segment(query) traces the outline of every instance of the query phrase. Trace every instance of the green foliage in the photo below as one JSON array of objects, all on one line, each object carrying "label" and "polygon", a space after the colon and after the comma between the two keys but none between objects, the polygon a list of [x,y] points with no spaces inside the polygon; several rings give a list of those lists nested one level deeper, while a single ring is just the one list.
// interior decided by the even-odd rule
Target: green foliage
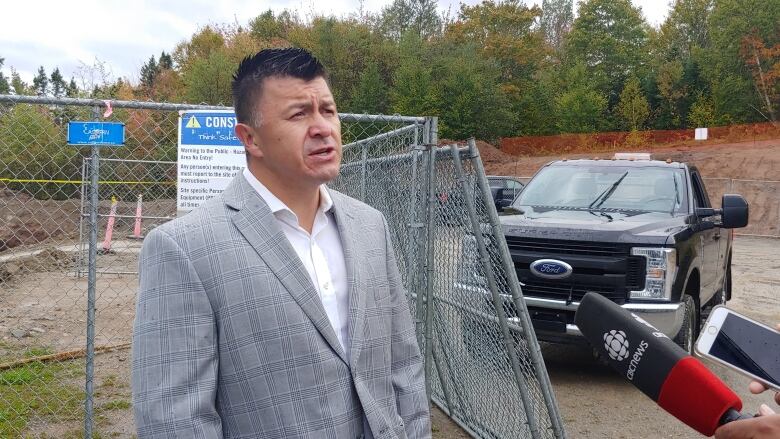
[{"label": "green foliage", "polygon": [[27,94],[28,87],[26,83],[22,80],[19,74],[12,67],[11,72],[11,86],[15,94],[19,95],[23,95]]},{"label": "green foliage", "polygon": [[380,16],[379,28],[381,33],[387,37],[392,39],[399,40],[405,33],[410,32],[422,39],[426,40],[439,34],[441,29],[442,22],[436,10],[437,4],[436,0],[394,0],[391,4],[383,9]]},{"label": "green foliage", "polygon": [[608,101],[606,97],[593,87],[587,79],[584,73],[586,69],[583,64],[577,64],[567,72],[565,83],[569,84],[569,89],[555,97],[555,106],[557,118],[557,126],[561,133],[586,133],[603,129],[608,125],[605,121]]},{"label": "green foliage", "polygon": [[141,68],[140,73],[141,77],[140,79],[141,85],[150,88],[154,85],[154,81],[156,77],[159,72],[159,68],[156,61],[154,56],[151,56],[149,60]]},{"label": "green foliage", "polygon": [[[70,180],[80,178],[80,157],[78,149],[64,145],[66,126],[56,124],[53,116],[47,108],[42,106],[16,105],[0,116],[0,154],[0,178],[8,178],[24,180]],[[77,186],[52,183],[24,182],[9,185],[14,189],[21,189],[38,198],[45,199],[53,198],[58,199],[71,198],[78,190]]]},{"label": "green foliage", "polygon": [[63,96],[66,92],[67,86],[60,71],[58,67],[52,71],[50,78],[51,92],[53,96],[58,98]]},{"label": "green foliage", "polygon": [[624,127],[632,131],[636,131],[643,128],[643,126],[648,117],[650,112],[648,103],[641,89],[639,81],[636,77],[631,77],[627,82],[620,96],[620,100],[617,107],[618,117],[622,120]]},{"label": "green foliage", "polygon": [[44,67],[40,66],[38,70],[37,74],[33,79],[33,88],[35,92],[38,96],[46,96],[48,89],[48,78],[45,71]]},{"label": "green foliage", "polygon": [[363,72],[359,81],[355,89],[352,93],[352,99],[348,109],[348,112],[374,114],[382,114],[387,112],[388,106],[387,82],[381,75],[378,65],[372,61]]},{"label": "green foliage", "polygon": [[231,62],[223,51],[213,50],[205,58],[196,58],[190,61],[189,68],[184,72],[183,79],[186,89],[186,100],[191,103],[203,103],[215,105],[230,105],[232,102],[231,87],[232,74],[236,67],[235,63]]},{"label": "green foliage", "polygon": [[[8,81],[8,78],[5,77],[2,71],[0,71],[0,94],[6,94],[10,92],[10,85]],[[0,68],[1,70],[4,63],[4,58],[0,57]]]},{"label": "green foliage", "polygon": [[698,94],[695,101],[692,106],[688,118],[688,128],[707,127],[714,126],[716,122],[715,111],[711,98],[702,94]]},{"label": "green foliage", "polygon": [[610,107],[616,104],[623,84],[629,76],[643,77],[647,61],[647,52],[648,26],[637,8],[633,6],[629,0],[588,0],[580,3],[579,12],[567,41],[567,55],[569,63],[584,63],[597,91],[608,98]]}]

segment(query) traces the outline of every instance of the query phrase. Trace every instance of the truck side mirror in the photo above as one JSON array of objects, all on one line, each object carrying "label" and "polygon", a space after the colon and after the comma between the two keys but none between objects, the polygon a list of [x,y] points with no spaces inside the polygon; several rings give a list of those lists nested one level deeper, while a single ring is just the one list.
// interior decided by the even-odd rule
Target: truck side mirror
[{"label": "truck side mirror", "polygon": [[727,228],[739,228],[744,227],[748,224],[749,216],[749,207],[747,202],[741,195],[731,194],[724,194],[722,198],[722,212],[721,217],[722,223],[722,227]]}]

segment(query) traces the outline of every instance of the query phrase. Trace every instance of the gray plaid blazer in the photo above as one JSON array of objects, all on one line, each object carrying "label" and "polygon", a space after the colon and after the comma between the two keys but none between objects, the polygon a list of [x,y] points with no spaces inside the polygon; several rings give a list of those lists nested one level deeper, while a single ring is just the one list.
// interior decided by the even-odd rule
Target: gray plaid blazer
[{"label": "gray plaid blazer", "polygon": [[364,418],[371,430],[365,436],[378,438],[430,438],[430,418],[421,357],[384,217],[377,210],[331,189],[334,211],[345,254],[350,299],[349,322],[351,348],[344,353],[306,270],[262,199],[239,173],[224,192],[188,214],[154,229],[145,239],[140,259],[140,283],[133,334],[132,391],[137,434],[141,438],[354,438],[364,436]]}]

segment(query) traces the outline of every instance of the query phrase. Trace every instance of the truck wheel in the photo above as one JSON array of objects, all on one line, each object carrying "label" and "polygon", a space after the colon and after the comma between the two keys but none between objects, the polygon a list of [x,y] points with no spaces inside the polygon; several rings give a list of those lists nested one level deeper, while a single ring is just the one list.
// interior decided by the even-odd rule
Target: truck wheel
[{"label": "truck wheel", "polygon": [[688,354],[693,355],[693,349],[698,333],[699,327],[698,323],[699,317],[699,309],[695,299],[692,295],[685,294],[682,301],[684,308],[684,320],[681,328],[674,340],[677,344],[685,350]]}]

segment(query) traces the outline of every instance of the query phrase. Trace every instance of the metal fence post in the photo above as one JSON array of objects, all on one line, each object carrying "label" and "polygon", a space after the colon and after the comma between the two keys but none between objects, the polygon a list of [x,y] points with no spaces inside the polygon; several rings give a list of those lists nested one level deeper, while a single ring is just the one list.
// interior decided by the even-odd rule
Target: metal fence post
[{"label": "metal fence post", "polygon": [[434,295],[435,257],[433,241],[434,229],[436,194],[436,149],[435,144],[430,142],[435,136],[435,119],[431,118],[429,122],[428,138],[426,144],[429,169],[428,169],[427,209],[426,241],[422,244],[427,246],[425,269],[425,278],[426,282],[425,293],[426,314],[425,319],[425,360],[424,364],[426,387],[426,393],[431,399],[431,371],[433,348],[432,328],[433,324],[433,299]]},{"label": "metal fence post", "polygon": [[[530,321],[528,311],[524,301],[511,255],[505,241],[497,213],[492,209],[488,209],[490,224],[493,232],[503,265],[508,277],[507,282],[512,295],[513,301],[517,310],[525,337],[524,338],[528,344],[531,358],[544,400],[549,412],[554,433],[557,438],[565,438],[565,432],[561,422],[556,399],[551,389],[551,383],[542,359],[541,349]],[[485,183],[487,179],[474,138],[469,138],[468,143],[470,157],[479,162],[477,166],[474,166],[480,191],[484,199],[491,199],[490,189]]]},{"label": "metal fence post", "polygon": [[[91,150],[90,173],[90,225],[88,267],[87,313],[86,344],[85,412],[84,433],[86,439],[92,439],[94,375],[94,349],[95,327],[95,306],[97,269],[96,262],[97,254],[98,208],[99,198],[98,194],[99,178],[99,145],[92,145]],[[93,106],[93,120],[99,120],[100,112],[100,106]]]},{"label": "metal fence post", "polygon": [[498,287],[491,265],[491,261],[484,241],[483,234],[476,210],[476,205],[465,177],[460,156],[457,145],[453,143],[450,147],[452,153],[457,180],[460,184],[464,196],[467,212],[475,238],[480,261],[483,267],[501,332],[505,344],[516,383],[520,392],[526,418],[532,437],[540,437],[539,429],[534,415],[533,404],[527,388],[527,383],[523,377],[519,361],[509,329]]}]

